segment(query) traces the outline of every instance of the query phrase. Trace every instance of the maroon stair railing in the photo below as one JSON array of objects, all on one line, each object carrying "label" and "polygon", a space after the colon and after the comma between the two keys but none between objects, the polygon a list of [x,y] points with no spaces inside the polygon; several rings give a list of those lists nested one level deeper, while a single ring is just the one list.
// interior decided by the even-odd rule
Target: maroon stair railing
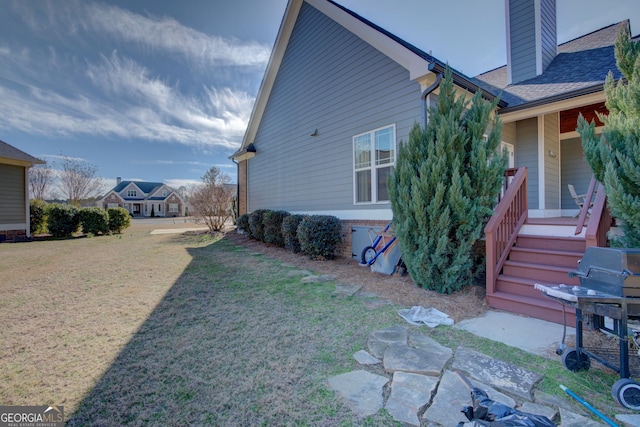
[{"label": "maroon stair railing", "polygon": [[485,229],[486,247],[486,292],[488,296],[495,292],[496,279],[500,272],[518,235],[519,231],[528,219],[528,200],[527,187],[528,171],[527,167],[520,167],[514,175],[511,169],[505,175],[505,191]]}]

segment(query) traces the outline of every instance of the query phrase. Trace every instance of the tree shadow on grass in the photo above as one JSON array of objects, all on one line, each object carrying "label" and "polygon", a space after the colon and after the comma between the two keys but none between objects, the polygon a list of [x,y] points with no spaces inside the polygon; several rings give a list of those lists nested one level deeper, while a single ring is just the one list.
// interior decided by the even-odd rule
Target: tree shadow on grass
[{"label": "tree shadow on grass", "polygon": [[[277,262],[234,246],[224,239],[201,247],[187,249],[193,260],[84,399],[67,423],[72,426],[99,425],[314,425],[359,424],[350,411],[327,390],[324,381],[335,373],[357,368],[352,357],[355,348],[363,346],[377,316],[353,302],[334,298],[335,284],[302,285],[294,268],[281,266]],[[380,415],[377,424],[384,425],[389,420]]]}]

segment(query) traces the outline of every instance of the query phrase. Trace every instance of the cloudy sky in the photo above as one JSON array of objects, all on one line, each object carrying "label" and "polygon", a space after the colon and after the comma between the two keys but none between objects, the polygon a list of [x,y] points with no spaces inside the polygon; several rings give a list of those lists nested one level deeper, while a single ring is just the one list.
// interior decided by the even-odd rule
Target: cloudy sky
[{"label": "cloudy sky", "polygon": [[[286,5],[287,0],[191,0],[171,1],[143,0],[81,0],[47,1],[0,0],[0,139],[52,164],[62,155],[91,163],[111,186],[117,178],[165,182],[176,187],[199,179],[211,166],[217,166],[235,182],[236,167],[228,158],[240,145]],[[504,0],[449,0],[337,0],[342,4],[471,76],[506,63]],[[630,17],[633,35],[640,33],[640,6],[637,0],[558,0],[558,40],[562,42]]]}]

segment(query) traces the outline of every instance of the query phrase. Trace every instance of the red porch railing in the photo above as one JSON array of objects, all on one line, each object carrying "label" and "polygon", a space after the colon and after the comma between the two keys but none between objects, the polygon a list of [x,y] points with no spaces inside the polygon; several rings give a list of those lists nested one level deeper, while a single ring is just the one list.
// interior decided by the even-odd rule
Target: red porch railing
[{"label": "red porch railing", "polygon": [[505,191],[492,216],[485,228],[486,248],[486,293],[492,295],[495,291],[496,279],[502,268],[517,237],[519,231],[528,218],[528,204],[527,183],[528,171],[527,167],[520,167],[514,175],[511,168],[505,175]]}]

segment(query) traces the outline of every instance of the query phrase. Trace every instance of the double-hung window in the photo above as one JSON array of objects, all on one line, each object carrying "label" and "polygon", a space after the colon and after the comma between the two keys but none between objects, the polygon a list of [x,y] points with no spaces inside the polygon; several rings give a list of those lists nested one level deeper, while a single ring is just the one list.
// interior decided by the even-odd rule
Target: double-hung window
[{"label": "double-hung window", "polygon": [[396,158],[396,147],[395,124],[364,133],[353,137],[354,157],[354,200],[356,204],[366,203],[389,202],[389,197],[387,186],[388,177],[392,173]]}]

